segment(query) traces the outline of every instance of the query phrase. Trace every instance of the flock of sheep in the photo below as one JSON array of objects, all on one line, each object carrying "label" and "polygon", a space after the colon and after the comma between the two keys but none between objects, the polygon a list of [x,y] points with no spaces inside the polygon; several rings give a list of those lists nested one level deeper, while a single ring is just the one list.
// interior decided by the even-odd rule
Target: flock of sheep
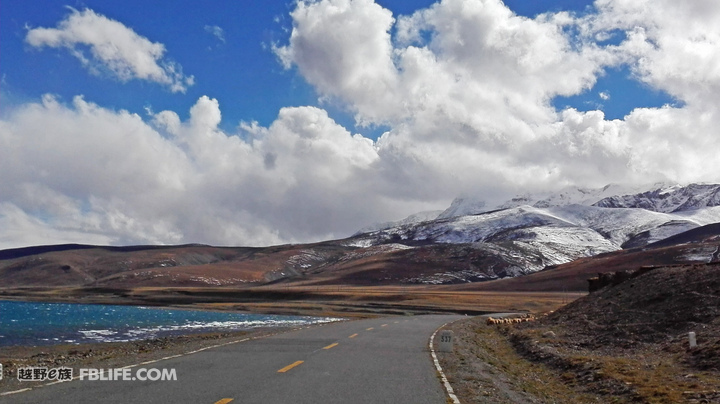
[{"label": "flock of sheep", "polygon": [[533,315],[528,314],[524,317],[502,318],[498,318],[488,317],[486,323],[487,325],[506,324],[511,324],[532,321],[535,319]]}]

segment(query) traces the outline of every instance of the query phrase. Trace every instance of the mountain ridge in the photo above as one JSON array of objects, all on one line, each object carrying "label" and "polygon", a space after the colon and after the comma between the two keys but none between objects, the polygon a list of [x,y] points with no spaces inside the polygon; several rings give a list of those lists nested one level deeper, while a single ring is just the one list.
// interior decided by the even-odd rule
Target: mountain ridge
[{"label": "mountain ridge", "polygon": [[[466,215],[445,217],[433,212],[392,223],[390,227],[357,234],[344,239],[306,244],[293,244],[264,247],[215,247],[202,245],[109,247],[76,245],[42,246],[0,251],[0,277],[5,287],[50,286],[56,285],[90,287],[247,286],[283,283],[296,285],[432,285],[477,282],[527,275],[584,259],[635,250],[642,251],[663,240],[698,229],[696,233],[708,239],[702,248],[686,244],[695,233],[676,239],[663,256],[663,263],[689,263],[720,259],[717,249],[720,244],[720,206],[708,206],[720,203],[716,195],[720,185],[701,184],[697,186],[668,186],[612,199],[624,203],[622,207],[596,206],[595,198],[621,188],[613,185],[594,191],[568,191],[562,196],[546,195],[531,205],[523,204]],[[637,207],[652,202],[670,212],[660,212]]]}]

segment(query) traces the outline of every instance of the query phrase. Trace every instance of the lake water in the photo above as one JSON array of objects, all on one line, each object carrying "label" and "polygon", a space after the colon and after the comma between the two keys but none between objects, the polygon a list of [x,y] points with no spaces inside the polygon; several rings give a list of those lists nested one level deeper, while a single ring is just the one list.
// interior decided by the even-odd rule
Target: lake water
[{"label": "lake water", "polygon": [[248,330],[259,327],[276,327],[299,326],[336,321],[340,319],[327,317],[289,316],[234,313],[190,310],[177,310],[130,306],[21,302],[0,301],[0,346],[31,345],[47,345],[69,343],[108,342],[118,342],[153,338],[198,332]]}]

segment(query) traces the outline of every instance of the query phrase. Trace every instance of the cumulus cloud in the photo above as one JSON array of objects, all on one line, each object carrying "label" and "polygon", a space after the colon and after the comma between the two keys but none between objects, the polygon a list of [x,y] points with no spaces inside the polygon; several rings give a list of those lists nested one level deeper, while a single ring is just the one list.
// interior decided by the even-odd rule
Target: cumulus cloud
[{"label": "cumulus cloud", "polygon": [[[126,111],[112,111],[78,97],[68,105],[48,95],[40,102],[21,105],[0,121],[0,223],[13,234],[31,231],[46,235],[41,239],[77,240],[80,235],[114,244],[194,242],[257,245],[341,237],[373,222],[397,219],[417,211],[443,208],[458,194],[476,194],[492,205],[521,192],[559,188],[566,185],[601,186],[611,182],[720,181],[718,90],[720,79],[717,69],[720,6],[711,1],[697,2],[598,0],[595,13],[578,16],[564,12],[543,14],[533,18],[519,17],[498,0],[446,0],[407,16],[397,16],[369,0],[299,1],[291,15],[294,24],[287,42],[273,47],[282,64],[303,76],[318,92],[323,100],[353,112],[359,125],[384,125],[389,128],[376,142],[351,132],[333,120],[323,108],[307,106],[282,108],[270,126],[245,121],[234,134],[222,130],[220,101],[201,96],[185,120],[175,111],[162,111],[145,118]],[[658,108],[637,108],[622,119],[608,120],[602,111],[555,110],[551,99],[589,91],[607,68],[627,65],[635,79],[675,97],[679,103]],[[603,40],[621,34],[623,40],[606,45]]]},{"label": "cumulus cloud", "polygon": [[[98,14],[89,9],[81,11],[71,9],[71,13],[54,28],[37,28],[29,29],[25,38],[27,43],[34,47],[66,48],[93,72],[106,71],[123,81],[138,79],[156,82],[169,87],[172,92],[185,92],[188,86],[194,85],[194,78],[183,74],[181,65],[163,58],[166,50],[163,44],[152,42],[121,23]],[[89,55],[85,52],[87,47]]]},{"label": "cumulus cloud", "polygon": [[306,80],[326,96],[338,97],[358,110],[358,120],[385,121],[388,117],[388,108],[392,111],[396,109],[394,94],[397,90],[397,72],[393,62],[393,49],[388,31],[393,23],[392,13],[370,0],[299,3],[291,14],[294,24],[288,46],[276,48],[276,52],[286,67],[296,64]]},{"label": "cumulus cloud", "polygon": [[[262,245],[301,241],[351,233],[383,210],[399,216],[407,209],[421,208],[420,204],[393,200],[377,201],[373,175],[378,158],[376,147],[371,140],[351,133],[331,119],[326,111],[313,107],[283,108],[272,125],[266,128],[253,123],[242,124],[241,133],[229,134],[219,129],[221,114],[218,100],[202,96],[191,109],[189,118],[182,121],[174,111],[163,111],[153,115],[149,122],[130,112],[109,110],[78,97],[66,104],[51,96],[45,96],[41,103],[26,104],[9,113],[8,119],[0,121],[0,187],[0,222],[3,226],[0,248],[21,245],[26,242],[63,242],[76,241],[118,244],[202,242],[220,245]],[[34,236],[16,237],[26,233]]]},{"label": "cumulus cloud", "polygon": [[[316,2],[299,2],[293,15],[293,29],[287,45],[275,48],[286,68],[294,67],[325,96],[342,101],[362,124],[388,124],[391,128],[377,143],[385,175],[397,177],[411,197],[425,198],[424,192],[453,191],[474,187],[481,194],[533,187],[545,188],[560,185],[602,185],[607,182],[670,180],[716,180],[719,175],[695,168],[693,163],[669,164],[666,153],[674,147],[688,155],[705,155],[707,149],[699,148],[717,143],[704,126],[690,121],[671,123],[673,118],[705,112],[714,114],[714,86],[720,82],[714,73],[718,33],[716,15],[720,8],[711,2],[689,5],[670,1],[659,3],[601,0],[595,5],[600,12],[581,17],[565,12],[543,14],[531,19],[516,15],[499,0],[445,0],[408,16],[396,16],[371,1],[328,0]],[[685,103],[704,102],[691,113],[692,108],[637,109],[624,121],[607,121],[601,111],[554,110],[550,102],[554,97],[578,94],[591,88],[606,68],[628,64],[635,77],[658,90],[666,91]],[[604,45],[599,42],[621,30],[627,38],[618,45]],[[432,178],[424,187],[418,178]],[[699,26],[693,17],[703,13]],[[695,29],[684,30],[691,20]],[[670,126],[682,131],[673,135]],[[676,54],[689,54],[685,61]],[[599,95],[609,101],[609,92]],[[686,136],[691,143],[681,143]]]}]

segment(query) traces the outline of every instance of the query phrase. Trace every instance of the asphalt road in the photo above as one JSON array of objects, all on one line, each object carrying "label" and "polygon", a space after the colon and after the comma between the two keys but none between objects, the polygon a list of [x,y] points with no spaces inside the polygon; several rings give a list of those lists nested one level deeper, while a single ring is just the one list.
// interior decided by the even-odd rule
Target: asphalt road
[{"label": "asphalt road", "polygon": [[[140,368],[175,371],[176,381],[127,381],[76,380],[33,389],[25,392],[0,397],[0,403],[204,403],[210,404],[245,403],[279,404],[284,403],[384,403],[439,404],[446,403],[446,396],[429,355],[428,340],[432,333],[443,324],[461,317],[451,315],[434,315],[397,318],[384,318],[336,323],[289,332],[269,337],[223,346],[192,354],[132,368],[127,373],[133,378]],[[159,376],[154,371],[139,376]]]}]

